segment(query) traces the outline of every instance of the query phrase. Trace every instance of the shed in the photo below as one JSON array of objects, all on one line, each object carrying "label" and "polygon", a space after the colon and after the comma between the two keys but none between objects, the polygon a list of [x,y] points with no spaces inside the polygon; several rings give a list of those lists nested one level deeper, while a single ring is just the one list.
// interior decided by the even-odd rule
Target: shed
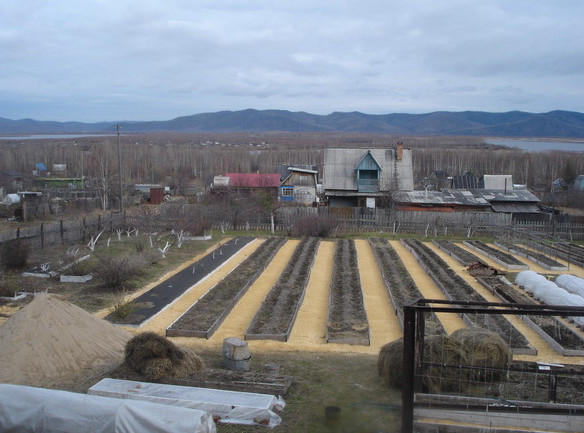
[{"label": "shed", "polygon": [[317,185],[317,176],[318,172],[314,170],[293,167],[289,167],[288,170],[289,174],[282,182],[280,186],[280,200],[284,202],[292,202],[307,205],[314,203],[316,201]]}]

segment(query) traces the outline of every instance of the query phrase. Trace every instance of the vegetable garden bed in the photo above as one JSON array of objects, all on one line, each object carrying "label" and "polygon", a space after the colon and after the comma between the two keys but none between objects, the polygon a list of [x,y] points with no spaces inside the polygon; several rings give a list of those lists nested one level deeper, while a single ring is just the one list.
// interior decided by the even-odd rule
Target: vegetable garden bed
[{"label": "vegetable garden bed", "polygon": [[[470,301],[487,302],[484,298],[478,293],[451,268],[435,253],[421,242],[414,239],[401,240],[403,245],[410,251],[449,300],[458,301]],[[504,316],[496,315],[490,317],[484,316],[477,317],[463,314],[462,318],[469,326],[485,328],[497,333],[508,343],[515,354],[537,355],[537,351],[529,345],[527,340]]]},{"label": "vegetable garden bed", "polygon": [[567,266],[560,263],[541,253],[533,251],[528,250],[524,248],[514,244],[501,241],[496,241],[495,245],[511,253],[522,256],[535,263],[549,270],[560,271],[568,270]]},{"label": "vegetable garden bed", "polygon": [[[525,323],[529,326],[558,353],[565,356],[584,356],[584,338],[564,324],[561,320],[552,316],[540,316],[531,315],[522,317]],[[498,297],[504,302],[522,304],[532,304],[537,305],[537,302],[527,295],[515,289],[506,280],[499,277],[489,277],[487,278],[476,278],[480,283]]]},{"label": "vegetable garden bed", "polygon": [[285,238],[273,237],[266,240],[247,258],[225,278],[212,288],[166,329],[166,336],[171,337],[185,336],[189,337],[210,338],[232,310],[235,305],[260,275],[286,240]]},{"label": "vegetable garden bed", "polygon": [[302,303],[319,242],[319,238],[311,237],[302,240],[298,245],[285,269],[274,286],[268,294],[253,319],[245,335],[245,340],[262,339],[267,339],[281,341],[287,341],[299,309]]},{"label": "vegetable garden bed", "polygon": [[517,259],[510,254],[501,251],[491,247],[484,243],[480,241],[463,241],[463,244],[476,251],[488,257],[508,269],[513,270],[528,270],[529,268],[526,264]]},{"label": "vegetable garden bed", "polygon": [[364,304],[358,267],[356,248],[353,240],[343,239],[336,241],[334,258],[333,271],[330,290],[328,319],[327,323],[326,342],[331,343],[337,343],[359,345],[370,345],[369,326]]},{"label": "vegetable garden bed", "polygon": [[[401,327],[403,332],[403,306],[423,297],[422,295],[396,251],[385,239],[377,238],[370,238],[369,242],[375,256],[383,278],[388,294],[393,305]],[[436,316],[432,313],[426,318],[426,325],[437,334],[444,334],[444,328]]]},{"label": "vegetable garden bed", "polygon": [[433,243],[435,245],[440,249],[448,254],[464,266],[467,267],[474,263],[483,263],[479,257],[472,253],[447,240],[434,240]]}]

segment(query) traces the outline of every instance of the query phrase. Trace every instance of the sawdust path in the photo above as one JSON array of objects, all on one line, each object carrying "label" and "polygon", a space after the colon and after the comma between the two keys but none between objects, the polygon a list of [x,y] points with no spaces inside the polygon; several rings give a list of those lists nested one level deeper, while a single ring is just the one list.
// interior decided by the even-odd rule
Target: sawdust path
[{"label": "sawdust path", "polygon": [[251,286],[243,297],[238,302],[222,324],[209,340],[222,342],[225,338],[232,337],[243,339],[244,334],[263,301],[271,289],[276,283],[291,257],[300,241],[296,240],[288,240],[280,249],[272,261],[256,281]]},{"label": "sawdust path", "polygon": [[321,241],[317,253],[306,289],[304,300],[300,308],[288,342],[295,345],[311,345],[326,344],[326,331],[328,315],[328,305],[333,265],[335,243],[328,241]]},{"label": "sawdust path", "polygon": [[365,308],[368,318],[370,333],[370,344],[375,347],[379,347],[402,336],[401,328],[393,307],[389,298],[383,278],[373,252],[367,240],[356,240],[355,244],[357,252],[359,270]]},{"label": "sawdust path", "polygon": [[[423,269],[411,253],[402,245],[400,241],[392,240],[390,243],[397,253],[420,291],[425,299],[435,299],[446,300],[445,295]],[[447,334],[450,334],[455,331],[466,326],[463,320],[457,314],[437,313],[436,315],[442,324]]]}]

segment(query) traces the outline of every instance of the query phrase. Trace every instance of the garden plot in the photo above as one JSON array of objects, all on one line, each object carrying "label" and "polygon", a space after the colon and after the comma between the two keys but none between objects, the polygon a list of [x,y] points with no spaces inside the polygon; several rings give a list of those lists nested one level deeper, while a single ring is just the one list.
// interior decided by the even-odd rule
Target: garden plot
[{"label": "garden plot", "polygon": [[529,266],[509,254],[489,246],[481,241],[463,241],[463,244],[472,249],[488,257],[499,264],[510,270],[528,270]]},{"label": "garden plot", "polygon": [[[550,316],[538,316],[531,315],[521,317],[553,350],[564,356],[584,356],[584,339],[579,333],[573,330],[561,320],[556,317]],[[529,296],[521,291],[516,290],[506,279],[494,276],[492,277],[482,277],[477,279],[483,286],[500,298],[503,302],[530,305],[538,305],[539,303]]]},{"label": "garden plot", "polygon": [[[393,305],[403,332],[403,306],[423,297],[402,261],[396,251],[386,240],[378,238],[370,238],[369,242],[374,253],[378,265],[381,271],[387,292]],[[437,317],[432,313],[426,318],[426,325],[433,333],[440,334],[444,334],[444,329]]]},{"label": "garden plot", "polygon": [[245,335],[245,339],[268,339],[287,342],[299,308],[302,302],[319,242],[318,238],[310,237],[302,240],[296,248],[286,268],[274,286],[268,294],[253,319]]},{"label": "garden plot", "polygon": [[329,310],[326,339],[328,343],[339,343],[361,345],[370,345],[367,315],[365,311],[360,279],[355,245],[353,240],[342,239],[336,242],[329,305]]},{"label": "garden plot", "polygon": [[[478,293],[451,268],[435,253],[421,242],[413,239],[401,240],[444,293],[449,300],[456,300],[486,302],[486,300]],[[511,324],[507,318],[499,315],[488,317],[479,317],[464,314],[463,318],[469,326],[474,326],[486,328],[499,334],[507,342],[508,342],[514,353],[519,354],[535,355],[537,352],[529,343],[527,339]]]},{"label": "garden plot", "polygon": [[131,315],[121,320],[111,313],[104,318],[113,322],[131,326],[140,326],[165,309],[190,288],[205,278],[212,272],[222,266],[235,254],[243,247],[255,238],[249,237],[240,237],[231,240],[221,245],[215,250],[206,255],[190,267],[186,268],[139,296],[134,301],[137,307],[136,311]]},{"label": "garden plot", "polygon": [[529,250],[515,244],[502,241],[495,241],[496,246],[509,252],[526,258],[531,261],[546,269],[554,271],[562,271],[569,270],[567,266],[552,259],[544,254]]},{"label": "garden plot", "polygon": [[285,243],[286,239],[273,237],[266,240],[246,259],[225,278],[212,288],[166,330],[166,335],[170,337],[183,336],[191,337],[208,338],[212,335],[231,311],[233,307],[246,292],[253,283],[265,269],[281,246]]},{"label": "garden plot", "polygon": [[474,263],[482,263],[481,259],[477,256],[470,252],[460,247],[454,243],[446,240],[434,240],[433,243],[435,245],[441,250],[445,252],[456,260],[464,266],[467,267]]}]

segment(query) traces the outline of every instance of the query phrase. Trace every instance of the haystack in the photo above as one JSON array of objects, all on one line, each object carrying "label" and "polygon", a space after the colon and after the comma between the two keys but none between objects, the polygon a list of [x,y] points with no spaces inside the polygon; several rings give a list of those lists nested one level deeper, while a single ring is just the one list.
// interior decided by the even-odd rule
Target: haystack
[{"label": "haystack", "polygon": [[[457,366],[465,363],[466,359],[459,342],[450,336],[441,335],[425,337],[424,344],[424,361],[438,365],[431,365],[424,368],[423,386],[427,391],[434,392],[453,390],[457,389],[460,378],[461,370],[457,368],[445,367],[444,363]],[[385,385],[401,388],[403,384],[403,339],[397,339],[383,346],[380,351],[377,364],[377,370]]]},{"label": "haystack", "polygon": [[[506,375],[506,370],[512,360],[512,353],[509,347],[499,335],[491,331],[481,328],[461,328],[453,333],[452,337],[458,340],[461,344],[467,358],[467,364],[474,367],[480,367],[469,371],[468,375],[470,380],[479,381],[489,381],[502,380]],[[497,370],[488,370],[492,368]]]},{"label": "haystack", "polygon": [[8,319],[0,328],[0,382],[42,387],[55,385],[60,382],[68,382],[85,373],[94,374],[97,369],[101,371],[112,369],[123,361],[124,347],[127,341],[131,338],[130,334],[104,320],[98,318],[78,307],[49,294],[42,293],[36,295],[32,301]]},{"label": "haystack", "polygon": [[146,332],[133,337],[127,344],[125,350],[125,365],[134,371],[143,375],[146,379],[155,381],[170,377],[179,378],[188,376],[204,369],[204,364],[201,358],[195,353],[187,349],[180,348],[167,338],[158,335],[152,332]]}]

